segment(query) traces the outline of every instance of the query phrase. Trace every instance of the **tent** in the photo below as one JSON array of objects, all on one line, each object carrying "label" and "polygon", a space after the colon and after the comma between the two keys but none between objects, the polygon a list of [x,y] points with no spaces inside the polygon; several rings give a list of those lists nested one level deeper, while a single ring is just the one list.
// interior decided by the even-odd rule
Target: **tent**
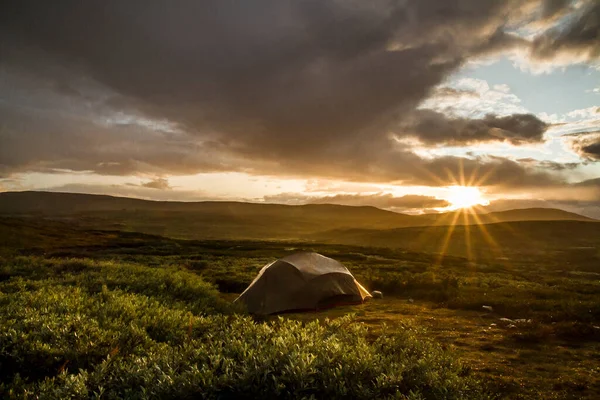
[{"label": "tent", "polygon": [[295,310],[315,310],[343,304],[358,304],[371,297],[369,293],[340,262],[316,253],[297,253],[278,260],[264,266],[249,286],[234,302],[245,304],[249,312],[256,314],[270,314]]}]

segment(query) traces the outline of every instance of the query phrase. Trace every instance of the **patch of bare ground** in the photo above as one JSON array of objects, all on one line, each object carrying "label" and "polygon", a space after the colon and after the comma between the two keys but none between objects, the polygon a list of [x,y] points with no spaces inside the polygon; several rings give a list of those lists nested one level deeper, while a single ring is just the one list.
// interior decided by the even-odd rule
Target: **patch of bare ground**
[{"label": "patch of bare ground", "polygon": [[[357,320],[369,326],[373,338],[385,332],[391,332],[407,325],[425,327],[425,339],[432,339],[457,352],[464,363],[470,367],[471,371],[495,392],[500,393],[501,398],[516,399],[600,399],[600,344],[596,341],[565,341],[548,332],[552,332],[551,327],[538,324],[534,321],[508,321],[491,312],[485,310],[481,312],[446,309],[433,303],[413,301],[396,297],[368,301],[364,305],[342,307],[311,313],[286,314],[286,317],[303,320],[334,318],[355,312]],[[536,334],[528,341],[533,330]]]}]

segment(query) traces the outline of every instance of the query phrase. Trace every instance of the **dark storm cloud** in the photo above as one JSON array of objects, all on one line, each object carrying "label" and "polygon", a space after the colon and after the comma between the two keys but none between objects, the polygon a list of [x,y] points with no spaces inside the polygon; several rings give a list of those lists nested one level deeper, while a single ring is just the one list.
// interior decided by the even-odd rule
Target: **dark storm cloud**
[{"label": "dark storm cloud", "polygon": [[443,144],[462,145],[480,142],[506,142],[516,145],[531,143],[538,143],[543,141],[543,135],[550,126],[532,114],[519,114],[504,116],[488,115],[480,119],[455,118],[430,110],[419,110],[414,113],[412,117],[403,123],[400,128],[400,133],[416,137],[426,144]]},{"label": "dark storm cloud", "polygon": [[597,141],[590,143],[586,145],[582,146],[580,150],[583,155],[589,158],[596,160],[600,160],[600,139],[597,140]]},{"label": "dark storm cloud", "polygon": [[[516,0],[494,1],[466,0],[289,1],[281,0],[243,2],[223,0],[211,2],[181,1],[17,1],[4,3],[0,15],[3,54],[0,68],[22,71],[54,83],[43,89],[54,94],[41,99],[37,91],[22,84],[1,95],[0,172],[6,175],[21,171],[51,171],[58,168],[109,174],[188,174],[204,171],[242,171],[259,174],[327,177],[371,181],[400,181],[408,183],[436,185],[451,181],[447,174],[462,165],[470,172],[484,172],[489,182],[522,184],[553,181],[552,177],[507,160],[448,157],[426,160],[390,140],[388,133],[413,114],[416,106],[470,57],[512,47],[519,39],[503,31],[509,19],[525,3]],[[516,144],[540,141],[547,126],[533,116],[520,115],[469,120],[446,119],[450,126],[440,126],[441,133],[419,129],[437,121],[434,113],[417,126],[417,135],[429,143],[469,143],[473,141],[506,141]],[[65,109],[81,101],[91,106],[79,119],[57,113],[31,116],[22,106],[39,110],[40,104],[57,98],[65,99]],[[177,125],[179,133],[153,128],[138,121],[103,125],[97,121],[100,110],[103,118],[119,112],[149,121],[164,120]],[[93,81],[110,92],[110,97],[83,86],[79,82]],[[21,119],[12,118],[20,111]]]},{"label": "dark storm cloud", "polygon": [[550,181],[551,177],[530,170],[509,160],[502,159],[445,157],[432,160],[423,159],[402,146],[395,146],[387,138],[375,136],[368,142],[347,140],[339,143],[335,152],[319,146],[297,154],[292,151],[284,158],[266,155],[256,148],[240,148],[238,143],[227,146],[220,142],[203,141],[198,137],[159,130],[150,130],[135,124],[102,125],[68,115],[56,119],[53,113],[37,110],[34,114],[0,107],[2,118],[0,129],[3,144],[0,148],[0,174],[6,176],[19,171],[54,172],[58,170],[88,171],[106,175],[150,174],[154,175],[187,174],[236,170],[259,174],[305,177],[321,177],[359,181],[375,181],[379,182],[400,181],[407,184],[434,185],[454,184],[463,170],[468,176],[485,177],[485,184],[511,183],[518,186]]},{"label": "dark storm cloud", "polygon": [[521,164],[548,170],[559,171],[563,171],[575,169],[581,165],[581,163],[561,163],[553,161],[545,160],[538,160],[531,158],[523,158],[521,159],[517,159],[516,161]]},{"label": "dark storm cloud", "polygon": [[582,158],[592,161],[600,161],[600,131],[595,132],[589,132],[574,134],[565,135],[568,139],[571,146]]},{"label": "dark storm cloud", "polygon": [[126,175],[138,173],[165,174],[180,174],[193,173],[198,170],[211,171],[229,170],[232,166],[226,156],[213,154],[208,145],[193,137],[158,130],[152,131],[136,125],[102,125],[73,115],[65,114],[58,117],[51,111],[5,108],[0,102],[0,177],[21,171],[48,172],[59,170],[88,171],[104,175]]},{"label": "dark storm cloud", "polygon": [[573,0],[544,0],[542,6],[542,11],[541,16],[543,20],[551,19],[564,14],[569,8],[573,4]]},{"label": "dark storm cloud", "polygon": [[529,47],[529,42],[521,37],[517,35],[504,32],[502,28],[498,28],[493,35],[488,36],[485,41],[483,41],[478,45],[474,47],[473,52],[474,54],[483,56],[487,55],[491,55],[518,48]]},{"label": "dark storm cloud", "polygon": [[521,187],[544,187],[564,183],[562,179],[547,171],[529,167],[507,158],[491,156],[470,158],[463,158],[446,156],[433,159],[426,163],[420,174],[415,172],[414,184],[439,185],[443,186],[467,184],[481,186],[494,186],[498,188]]},{"label": "dark storm cloud", "polygon": [[577,55],[589,60],[597,59],[600,55],[600,2],[593,0],[583,1],[584,5],[576,13],[573,18],[557,27],[546,32],[535,39],[532,46],[532,54],[539,59],[548,59],[565,54],[566,55]]}]

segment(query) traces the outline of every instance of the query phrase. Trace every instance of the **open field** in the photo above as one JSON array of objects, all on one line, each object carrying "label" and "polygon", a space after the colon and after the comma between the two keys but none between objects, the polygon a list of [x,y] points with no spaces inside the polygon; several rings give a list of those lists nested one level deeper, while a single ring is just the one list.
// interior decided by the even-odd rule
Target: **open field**
[{"label": "open field", "polygon": [[[404,336],[402,347],[431,342],[431,354],[437,357],[459,357],[462,363],[458,370],[443,369],[451,385],[440,390],[436,398],[446,389],[456,397],[478,397],[480,392],[464,393],[467,386],[497,398],[598,398],[600,394],[599,364],[600,344],[600,271],[594,261],[596,254],[586,253],[566,264],[551,253],[532,253],[522,259],[482,260],[388,248],[287,241],[189,241],[128,232],[89,230],[69,223],[31,219],[3,218],[0,222],[2,265],[0,276],[3,309],[13,311],[13,318],[24,318],[23,310],[9,308],[12,296],[34,296],[29,300],[44,307],[35,293],[55,287],[65,287],[74,302],[81,296],[92,314],[95,296],[101,296],[104,289],[119,296],[144,296],[161,304],[195,316],[228,314],[237,311],[228,308],[229,301],[241,292],[265,263],[295,251],[313,250],[340,260],[370,289],[383,289],[386,298],[355,307],[343,307],[316,313],[285,315],[285,319],[298,319],[304,322],[340,317],[355,312],[355,322],[363,323],[365,347],[387,334]],[[88,389],[98,382],[110,379],[91,368],[114,351],[115,341],[97,347],[94,360],[78,354],[95,378],[69,377],[78,371],[62,344],[52,351],[56,360],[48,366],[47,376],[55,376],[46,389],[65,387],[68,378]],[[206,302],[196,305],[184,289],[181,298],[163,297],[173,290],[172,273],[214,284],[221,293],[219,297],[207,286]],[[182,318],[174,329],[181,338],[168,341],[172,356],[192,358],[184,344],[190,316]],[[134,353],[150,351],[157,339],[151,336],[143,350],[128,349],[122,360],[125,364]],[[132,275],[118,279],[98,272],[105,267],[110,271],[129,270]],[[37,383],[13,383],[15,388],[41,390]],[[171,331],[163,320],[161,328],[145,326],[145,330]],[[59,344],[72,332],[54,332]],[[255,372],[246,370],[250,385],[257,382]],[[354,346],[342,341],[364,340],[355,337],[339,339],[349,350]],[[189,390],[198,380],[180,384]],[[185,358],[178,358],[177,365],[185,366]],[[378,385],[368,389],[385,393]],[[139,314],[130,318],[156,318]],[[157,379],[153,374],[139,381]],[[12,384],[4,379],[4,391]],[[176,381],[177,372],[167,372]],[[85,295],[72,290],[88,290]],[[492,307],[493,311],[484,310],[483,305]],[[26,329],[37,330],[35,324]]]}]

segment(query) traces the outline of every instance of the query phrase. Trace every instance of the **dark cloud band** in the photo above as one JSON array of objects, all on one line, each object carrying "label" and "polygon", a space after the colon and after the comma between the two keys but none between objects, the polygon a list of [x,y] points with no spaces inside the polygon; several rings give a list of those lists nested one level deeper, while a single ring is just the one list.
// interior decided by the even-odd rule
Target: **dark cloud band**
[{"label": "dark cloud band", "polygon": [[[238,171],[266,175],[329,177],[353,180],[435,185],[452,184],[462,167],[467,174],[480,176],[482,184],[538,185],[561,180],[556,176],[507,159],[445,157],[426,160],[390,138],[390,134],[415,136],[430,145],[467,144],[479,142],[538,143],[548,126],[533,115],[489,116],[475,119],[455,118],[415,108],[471,57],[523,45],[523,40],[507,32],[507,22],[520,15],[523,5],[542,5],[541,1],[419,0],[343,0],[261,0],[246,2],[227,0],[201,2],[190,0],[172,1],[62,0],[44,2],[24,0],[3,3],[0,16],[3,55],[0,66],[13,83],[14,71],[25,71],[30,78],[49,85],[14,84],[10,91],[2,90],[0,138],[0,174],[65,169],[115,175],[146,174],[161,176],[212,171]],[[549,15],[563,9],[565,4],[545,1]],[[572,44],[571,33],[544,42]],[[41,115],[39,110],[59,101],[61,106]],[[101,122],[125,116],[126,122]],[[165,128],[160,122],[177,127],[176,131]],[[93,82],[92,89],[81,82]]]}]

